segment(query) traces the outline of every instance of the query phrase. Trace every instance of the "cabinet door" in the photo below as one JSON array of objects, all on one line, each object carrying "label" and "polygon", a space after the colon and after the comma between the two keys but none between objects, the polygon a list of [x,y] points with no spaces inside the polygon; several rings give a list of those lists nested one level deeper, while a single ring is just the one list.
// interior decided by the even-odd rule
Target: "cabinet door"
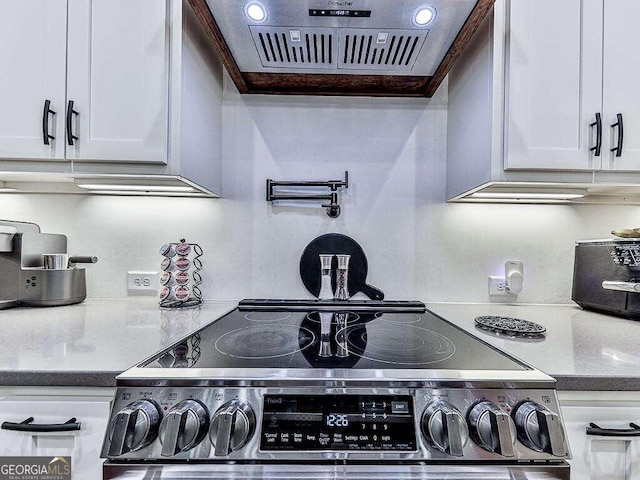
[{"label": "cabinet door", "polygon": [[[640,3],[636,0],[605,0],[604,5],[604,82],[603,93],[604,104],[605,138],[612,144],[606,152],[604,169],[615,170],[640,170],[640,49],[638,45],[638,29],[637,20],[640,13]],[[617,113],[622,113],[624,129],[622,156],[618,157],[609,150],[617,146],[619,135],[618,129],[610,126],[617,122]]]},{"label": "cabinet door", "polygon": [[595,145],[596,136],[595,127],[589,127],[595,120],[595,114],[601,112],[602,58],[602,0],[514,0],[510,2],[507,60],[505,135],[505,169],[600,170],[601,157],[595,157],[590,148]]},{"label": "cabinet door", "polygon": [[[67,0],[32,0],[26,1],[0,0],[0,64],[2,68],[0,75],[0,157],[12,159],[64,159],[65,152],[63,123],[65,100],[66,36]],[[45,144],[43,125],[44,106],[46,100],[50,100],[50,108],[57,113],[47,118],[49,133],[56,139],[49,139],[49,145]]]},{"label": "cabinet door", "polygon": [[74,416],[81,425],[81,430],[69,432],[45,433],[29,433],[0,429],[0,456],[71,456],[72,478],[85,479],[102,479],[102,462],[100,458],[101,447],[109,416],[110,398],[40,397],[8,397],[0,401],[0,422],[20,423],[27,418],[34,417],[34,424],[53,424],[64,423]]},{"label": "cabinet door", "polygon": [[579,406],[563,406],[562,410],[573,458],[571,463],[571,480],[640,480],[640,437],[618,437],[592,436],[586,435],[586,428],[591,421],[603,428],[629,428],[629,422],[637,422],[640,417],[640,403],[635,406],[615,407],[602,403],[586,404]]},{"label": "cabinet door", "polygon": [[67,156],[74,160],[166,163],[168,67],[167,56],[167,2],[163,0],[69,0],[69,15],[67,100],[75,102],[73,108],[79,115],[72,114],[71,126],[72,134],[78,137],[73,146],[67,146]]}]

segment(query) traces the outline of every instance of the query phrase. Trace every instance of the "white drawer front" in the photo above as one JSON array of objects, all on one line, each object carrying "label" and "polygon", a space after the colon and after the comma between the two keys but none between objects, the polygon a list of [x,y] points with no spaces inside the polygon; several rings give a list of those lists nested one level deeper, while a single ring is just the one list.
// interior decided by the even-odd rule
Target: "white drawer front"
[{"label": "white drawer front", "polygon": [[586,427],[592,422],[603,428],[630,429],[629,422],[640,424],[640,405],[617,406],[598,404],[571,405],[562,407],[562,411],[565,421],[573,457],[571,464],[571,480],[640,480],[640,437],[627,436],[623,437],[597,436],[586,435]]},{"label": "white drawer front", "polygon": [[30,417],[34,417],[33,424],[62,424],[74,416],[81,425],[80,430],[65,432],[24,432],[0,429],[0,456],[70,456],[72,460],[72,478],[100,479],[102,474],[100,450],[109,415],[110,398],[43,397],[6,397],[0,401],[0,422],[8,422],[19,423]]}]

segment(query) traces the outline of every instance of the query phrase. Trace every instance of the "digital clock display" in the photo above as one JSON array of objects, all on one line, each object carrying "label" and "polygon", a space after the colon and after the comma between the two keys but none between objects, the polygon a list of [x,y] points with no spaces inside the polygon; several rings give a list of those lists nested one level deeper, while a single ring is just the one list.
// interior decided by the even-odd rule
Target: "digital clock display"
[{"label": "digital clock display", "polygon": [[348,427],[349,423],[348,414],[328,414],[325,418],[325,423],[327,427]]}]

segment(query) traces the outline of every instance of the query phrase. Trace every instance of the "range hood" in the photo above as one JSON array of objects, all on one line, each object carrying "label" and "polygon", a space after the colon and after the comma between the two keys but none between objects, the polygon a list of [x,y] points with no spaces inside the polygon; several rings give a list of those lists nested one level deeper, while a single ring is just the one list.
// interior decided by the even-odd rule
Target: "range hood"
[{"label": "range hood", "polygon": [[395,96],[428,97],[432,96],[482,21],[491,9],[495,0],[188,0],[214,48],[223,62],[240,93],[281,94]]}]

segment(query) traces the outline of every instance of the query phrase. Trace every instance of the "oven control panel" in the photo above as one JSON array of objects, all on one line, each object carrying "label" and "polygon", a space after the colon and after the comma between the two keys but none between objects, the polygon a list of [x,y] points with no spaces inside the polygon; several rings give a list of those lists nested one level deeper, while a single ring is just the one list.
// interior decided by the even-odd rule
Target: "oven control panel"
[{"label": "oven control panel", "polygon": [[328,459],[362,461],[461,461],[525,462],[536,461],[558,462],[570,456],[555,389],[436,387],[419,388],[301,387],[262,387],[228,386],[184,387],[178,386],[118,387],[100,456],[113,460],[176,461],[196,460],[231,461],[324,461]]},{"label": "oven control panel", "polygon": [[263,400],[260,445],[262,451],[281,451],[285,450],[306,451],[367,451],[378,450],[407,452],[417,450],[413,400],[410,395],[264,395]]}]

